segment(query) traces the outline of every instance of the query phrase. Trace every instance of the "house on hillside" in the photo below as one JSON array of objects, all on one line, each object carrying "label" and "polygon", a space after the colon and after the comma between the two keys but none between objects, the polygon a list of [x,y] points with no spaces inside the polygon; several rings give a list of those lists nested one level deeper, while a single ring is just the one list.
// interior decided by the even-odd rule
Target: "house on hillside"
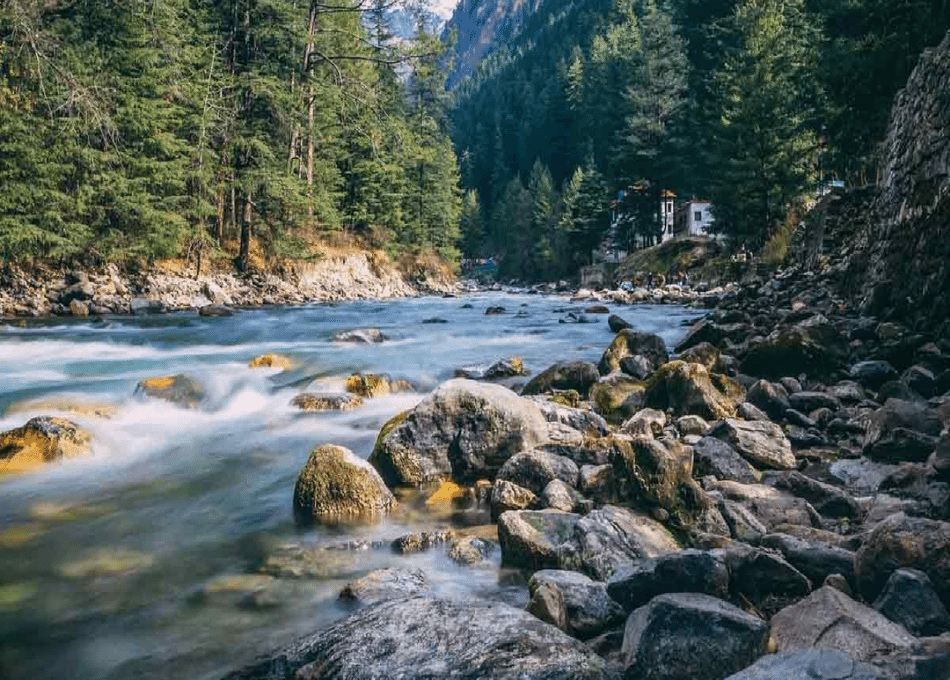
[{"label": "house on hillside", "polygon": [[715,221],[710,202],[693,198],[679,204],[674,212],[673,227],[673,233],[676,237],[693,236],[715,236],[711,229]]}]

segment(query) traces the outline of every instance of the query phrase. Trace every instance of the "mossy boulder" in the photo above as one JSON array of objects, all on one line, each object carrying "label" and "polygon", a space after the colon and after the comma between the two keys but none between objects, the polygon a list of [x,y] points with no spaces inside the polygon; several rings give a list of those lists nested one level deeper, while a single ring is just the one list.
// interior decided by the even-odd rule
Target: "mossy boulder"
[{"label": "mossy boulder", "polygon": [[848,355],[848,343],[846,338],[826,319],[819,314],[797,325],[776,330],[748,351],[741,364],[742,371],[746,374],[774,379],[786,376],[796,376],[803,373],[816,378],[826,377],[843,368]]},{"label": "mossy boulder", "polygon": [[412,386],[405,380],[391,380],[389,376],[378,374],[365,374],[355,373],[346,380],[346,392],[365,398],[370,398],[384,395],[394,392],[401,392],[412,391]]},{"label": "mossy boulder", "polygon": [[735,415],[735,409],[744,396],[744,390],[735,382],[724,376],[710,375],[706,367],[700,364],[673,361],[661,366],[646,383],[645,403],[648,407],[672,411],[674,415],[697,415],[708,420],[717,420]]},{"label": "mossy boulder", "polygon": [[377,520],[392,510],[396,504],[395,499],[375,469],[348,449],[332,445],[323,445],[314,449],[298,477],[294,490],[293,503],[295,518],[302,524],[325,521]]},{"label": "mossy boulder", "polygon": [[286,370],[292,368],[293,362],[287,357],[276,354],[265,354],[254,358],[249,363],[249,368],[276,368]]},{"label": "mossy boulder", "polygon": [[567,390],[573,390],[582,396],[587,396],[591,387],[600,377],[596,367],[590,363],[582,361],[563,361],[552,365],[530,380],[522,391],[522,395],[532,395],[550,393]]},{"label": "mossy boulder", "polygon": [[643,381],[621,373],[614,373],[602,378],[590,388],[590,399],[594,405],[595,411],[611,423],[618,424],[635,413],[643,404],[643,397],[646,387]]},{"label": "mossy boulder", "polygon": [[501,467],[512,455],[547,443],[549,426],[537,403],[522,398],[503,386],[457,378],[443,384],[407,414],[387,423],[378,439],[370,460],[389,485],[417,486],[449,480],[465,483],[494,478]]},{"label": "mossy boulder", "polygon": [[183,374],[176,375],[152,377],[140,381],[135,390],[135,394],[149,397],[162,399],[186,408],[196,408],[205,397],[205,392],[201,385],[191,377]]},{"label": "mossy boulder", "polygon": [[363,401],[360,397],[350,394],[303,393],[291,399],[291,405],[305,411],[315,412],[334,411],[351,411],[362,405]]},{"label": "mossy boulder", "polygon": [[657,335],[629,329],[624,329],[619,332],[603,355],[599,365],[600,374],[606,375],[620,370],[620,361],[625,357],[640,355],[648,359],[655,365],[662,365],[668,361],[669,357],[665,342]]},{"label": "mossy boulder", "polygon": [[91,454],[91,435],[71,421],[59,418],[42,416],[32,419],[21,427],[0,434],[0,474],[26,472],[60,459],[78,457]]}]

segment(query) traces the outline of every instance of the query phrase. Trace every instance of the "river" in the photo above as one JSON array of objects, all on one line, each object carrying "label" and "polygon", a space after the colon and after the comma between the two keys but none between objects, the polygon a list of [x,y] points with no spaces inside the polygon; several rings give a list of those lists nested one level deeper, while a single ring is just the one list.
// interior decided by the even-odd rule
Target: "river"
[{"label": "river", "polygon": [[[435,511],[406,513],[373,527],[296,529],[290,508],[294,482],[312,447],[327,442],[344,445],[366,458],[384,421],[413,405],[459,367],[517,355],[533,373],[560,359],[597,360],[611,339],[603,314],[590,324],[561,324],[567,311],[582,311],[565,298],[492,293],[464,297],[345,303],[247,311],[227,318],[203,318],[194,313],[0,326],[0,432],[17,427],[34,415],[63,415],[46,406],[22,408],[23,401],[102,403],[104,414],[64,414],[94,434],[94,456],[52,465],[30,474],[0,479],[0,678],[7,680],[214,678],[347,612],[336,598],[343,584],[376,567],[401,565],[424,568],[437,592],[481,592],[517,600],[526,597],[523,581],[499,570],[496,550],[492,569],[458,567],[439,550],[403,557],[384,549],[341,550],[322,578],[275,578],[259,573],[268,556],[361,539],[386,543],[401,534],[453,521]],[[419,393],[382,396],[349,413],[302,414],[288,404],[303,389],[342,389],[343,380],[354,371],[386,373],[419,386]],[[136,383],[145,377],[182,372],[195,376],[208,392],[206,403],[187,411],[160,400],[132,396]],[[615,309],[639,329],[658,333],[671,345],[684,334],[683,322],[699,315],[693,308],[643,306]],[[378,346],[333,343],[335,332],[366,326],[380,327],[390,339]],[[291,372],[247,369],[250,358],[270,351],[286,355],[298,364]],[[485,316],[486,307],[504,305],[506,315]],[[436,317],[447,323],[422,323]]]}]

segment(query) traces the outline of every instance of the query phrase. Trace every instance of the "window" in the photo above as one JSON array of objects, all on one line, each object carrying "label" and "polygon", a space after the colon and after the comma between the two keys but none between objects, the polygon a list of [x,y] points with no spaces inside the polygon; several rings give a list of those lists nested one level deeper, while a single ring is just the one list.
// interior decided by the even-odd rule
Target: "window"
[{"label": "window", "polygon": [[697,211],[695,212],[694,213],[694,221],[697,222],[702,222],[702,213],[701,211]]}]

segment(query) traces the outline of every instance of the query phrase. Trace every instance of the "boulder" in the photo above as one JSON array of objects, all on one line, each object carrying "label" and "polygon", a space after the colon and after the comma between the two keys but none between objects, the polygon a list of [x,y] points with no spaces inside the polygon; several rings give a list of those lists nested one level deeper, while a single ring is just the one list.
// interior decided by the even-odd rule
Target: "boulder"
[{"label": "boulder", "polygon": [[482,538],[475,536],[466,536],[454,540],[450,545],[447,553],[448,557],[458,564],[464,566],[471,566],[481,563],[491,555],[495,548],[495,544]]},{"label": "boulder", "polygon": [[789,402],[792,408],[805,413],[810,413],[822,408],[826,408],[835,411],[840,407],[840,402],[834,395],[823,392],[815,391],[800,391],[789,395]]},{"label": "boulder", "polygon": [[493,485],[490,499],[491,517],[493,521],[497,521],[502,514],[510,510],[537,509],[540,505],[538,497],[531,491],[512,482],[501,479],[496,479]]},{"label": "boulder", "polygon": [[901,625],[914,635],[921,637],[938,635],[950,629],[950,615],[934,589],[930,580],[926,574],[916,569],[898,569],[892,573],[879,597],[874,602],[873,607],[890,620]]},{"label": "boulder", "polygon": [[915,568],[927,574],[945,606],[950,606],[950,523],[910,516],[898,512],[879,523],[866,538],[855,556],[855,573],[859,592],[868,601],[873,601],[881,593],[892,573],[902,567]]},{"label": "boulder", "polygon": [[849,374],[852,379],[864,387],[876,391],[885,383],[898,378],[898,374],[896,370],[889,362],[881,360],[870,360],[860,362],[851,366]]},{"label": "boulder", "polygon": [[618,423],[633,413],[632,409],[636,409],[643,403],[644,383],[640,380],[621,373],[613,373],[602,378],[590,388],[590,399],[594,405],[595,411],[610,422]]},{"label": "boulder", "polygon": [[340,593],[340,599],[364,605],[372,604],[386,600],[422,594],[428,590],[429,586],[425,573],[421,569],[409,568],[386,568],[373,571],[361,578],[346,585]]},{"label": "boulder", "polygon": [[920,462],[925,460],[934,450],[944,425],[939,413],[925,404],[897,399],[888,399],[885,404],[870,415],[865,422],[864,453],[870,458],[887,462]]},{"label": "boulder", "polygon": [[[582,639],[589,639],[598,635],[605,630],[623,624],[627,613],[607,593],[606,585],[577,572],[557,570],[541,570],[533,574],[528,583],[531,600],[527,609],[544,620],[557,626],[572,636]],[[551,593],[555,593],[553,600],[562,603],[563,611],[555,610],[550,618],[538,614],[551,612],[552,608],[546,604],[552,600]]]},{"label": "boulder", "polygon": [[379,328],[364,328],[338,332],[331,339],[336,342],[342,342],[360,344],[371,344],[380,343],[388,339],[386,335],[382,333]]},{"label": "boulder", "polygon": [[635,437],[631,442],[617,447],[612,459],[614,478],[619,499],[636,507],[651,509],[659,507],[672,514],[678,522],[688,522],[696,517],[702,509],[699,490],[692,479],[692,450],[678,441],[660,442],[651,438]]},{"label": "boulder", "polygon": [[580,361],[565,361],[554,364],[531,379],[522,391],[522,395],[544,394],[557,390],[574,390],[584,397],[588,395],[590,389],[600,378],[597,368],[591,363]]},{"label": "boulder", "polygon": [[587,409],[575,408],[554,402],[540,396],[528,397],[539,407],[543,415],[549,423],[560,423],[580,432],[588,437],[600,437],[609,433],[609,426],[601,416]]},{"label": "boulder", "polygon": [[778,420],[784,418],[785,413],[790,407],[789,397],[785,388],[781,385],[762,379],[753,384],[749,389],[746,396],[747,401],[759,408],[771,418]]},{"label": "boulder", "polygon": [[765,613],[773,613],[790,602],[796,601],[810,593],[812,589],[812,585],[808,578],[779,555],[764,550],[743,548],[729,552],[727,558],[732,579],[732,590]]},{"label": "boulder", "polygon": [[0,477],[4,474],[26,472],[41,467],[47,463],[67,458],[79,457],[91,454],[91,435],[71,421],[61,418],[42,416],[31,419],[23,426],[0,434]]},{"label": "boulder", "polygon": [[656,367],[650,360],[641,355],[623,357],[620,361],[620,371],[639,380],[644,380],[652,374]]},{"label": "boulder", "polygon": [[779,653],[763,657],[751,666],[729,677],[725,680],[885,680],[885,675],[874,666],[855,660],[847,654],[839,650],[819,648],[812,648]]},{"label": "boulder", "polygon": [[87,303],[74,298],[69,304],[69,309],[72,316],[83,318],[89,316],[90,312],[90,308]]},{"label": "boulder", "polygon": [[680,435],[685,437],[690,435],[702,437],[709,428],[709,423],[701,417],[694,415],[686,415],[678,418],[675,422],[676,428]]},{"label": "boulder", "polygon": [[323,445],[314,449],[298,477],[294,491],[293,503],[295,518],[304,525],[316,521],[331,521],[355,519],[375,520],[388,513],[396,504],[395,499],[375,469],[348,449],[332,445]]},{"label": "boulder", "polygon": [[610,463],[599,465],[584,465],[579,468],[579,489],[583,495],[589,498],[598,504],[608,503],[614,500],[616,496],[613,475],[613,467]]},{"label": "boulder", "polygon": [[632,328],[632,324],[631,324],[616,314],[613,314],[608,317],[608,326],[611,332],[618,333],[623,330]]},{"label": "boulder", "polygon": [[539,495],[552,480],[559,479],[572,487],[577,486],[578,474],[578,467],[572,460],[566,457],[540,450],[532,450],[516,454],[507,460],[498,472],[498,479],[512,482]]},{"label": "boulder", "polygon": [[713,427],[709,434],[730,444],[737,452],[754,465],[765,468],[792,470],[796,468],[796,460],[788,440],[780,427],[768,421],[749,421],[727,418]]},{"label": "boulder", "polygon": [[544,507],[565,512],[572,512],[575,508],[581,499],[573,487],[569,486],[560,479],[554,479],[546,485],[541,494],[541,501]]},{"label": "boulder", "polygon": [[934,396],[937,390],[937,382],[936,378],[932,372],[922,366],[914,365],[907,369],[901,376],[901,381],[917,393],[928,399]]},{"label": "boulder", "polygon": [[730,446],[721,440],[713,437],[704,436],[693,447],[693,464],[695,476],[700,477],[711,475],[722,480],[730,480],[743,483],[755,483],[758,479],[758,472]]},{"label": "boulder", "polygon": [[641,680],[719,680],[748,666],[765,653],[769,627],[760,619],[716,598],[696,593],[673,593],[658,596],[629,615],[624,632],[623,651],[626,668],[626,677]]},{"label": "boulder", "polygon": [[234,308],[224,305],[207,304],[199,308],[199,315],[205,317],[226,317],[234,315]]},{"label": "boulder", "polygon": [[392,541],[390,545],[392,551],[401,555],[417,554],[441,546],[455,537],[451,529],[437,529],[432,531],[412,532],[399,537]]},{"label": "boulder", "polygon": [[744,402],[739,404],[736,410],[736,416],[740,419],[750,421],[770,421],[769,416],[763,411],[754,405],[748,402]]},{"label": "boulder", "polygon": [[684,338],[676,345],[675,352],[682,353],[688,349],[705,342],[716,345],[727,335],[722,328],[713,322],[706,320],[701,320],[691,327]]},{"label": "boulder", "polygon": [[353,373],[346,381],[345,387],[347,392],[365,398],[370,398],[380,396],[394,392],[412,391],[412,386],[404,380],[391,380],[389,376],[378,374],[367,374]]},{"label": "boulder", "polygon": [[664,429],[667,424],[667,416],[665,412],[655,409],[644,409],[639,411],[623,423],[621,429],[624,433],[632,435],[636,437],[644,437],[653,438],[662,436]]},{"label": "boulder", "polygon": [[678,357],[681,360],[690,363],[701,364],[710,371],[715,371],[719,366],[721,358],[721,353],[719,349],[710,343],[704,342],[696,345],[680,353]]},{"label": "boulder", "polygon": [[369,460],[390,485],[418,485],[452,479],[461,482],[473,482],[482,478],[494,478],[501,467],[512,455],[545,443],[548,438],[548,424],[537,405],[500,385],[457,379],[444,383],[410,412],[384,426]]},{"label": "boulder", "polygon": [[742,388],[723,376],[718,376],[719,386],[727,386],[729,394],[724,394],[713,382],[707,369],[699,364],[690,364],[679,361],[673,361],[660,367],[651,377],[646,384],[645,403],[648,407],[672,411],[674,415],[696,415],[711,420],[723,419],[735,415],[735,408],[741,400]]},{"label": "boulder", "polygon": [[276,354],[265,354],[254,358],[249,363],[249,368],[276,368],[286,370],[292,368],[293,362],[287,357]]},{"label": "boulder", "polygon": [[[821,517],[808,502],[783,491],[761,484],[745,484],[724,480],[706,483],[707,490],[719,492],[724,498],[740,504],[752,513],[759,522],[770,530],[784,524],[817,527],[821,526]],[[731,518],[724,512],[727,523]]]},{"label": "boulder", "polygon": [[822,515],[832,518],[840,518],[859,519],[862,514],[861,506],[853,497],[838,487],[818,481],[797,471],[783,471],[779,472],[767,472],[762,477],[762,482],[778,489],[788,491],[794,495],[807,501]]},{"label": "boulder", "polygon": [[563,546],[573,540],[574,530],[581,516],[575,514],[547,511],[514,510],[502,513],[498,520],[498,533],[503,565],[534,570],[560,568]]},{"label": "boulder", "polygon": [[163,399],[179,406],[190,408],[198,406],[205,396],[204,390],[199,383],[189,376],[182,374],[175,375],[147,378],[137,384],[134,394]]},{"label": "boulder", "polygon": [[605,581],[622,565],[633,559],[659,556],[679,551],[680,547],[673,535],[661,524],[647,516],[627,509],[609,505],[598,509],[577,520],[573,530],[573,540],[561,550],[561,568],[581,571],[596,580]]},{"label": "boulder", "polygon": [[620,362],[624,357],[640,355],[646,358],[654,364],[658,366],[667,362],[669,357],[665,342],[657,335],[628,329],[624,329],[619,332],[602,357],[599,366],[600,373],[605,375],[620,370]]},{"label": "boulder", "polygon": [[839,575],[846,579],[848,583],[854,583],[854,553],[841,547],[812,540],[807,540],[781,533],[773,533],[762,537],[759,545],[763,548],[779,551],[788,563],[808,578],[813,585],[822,584],[832,575]]},{"label": "boulder", "polygon": [[350,394],[314,393],[303,393],[296,396],[291,400],[290,404],[298,409],[311,412],[342,411],[346,412],[354,410],[362,405],[363,401],[360,397]]},{"label": "boulder", "polygon": [[740,365],[744,374],[778,379],[784,376],[806,374],[813,377],[828,376],[841,367],[847,356],[847,341],[827,319],[819,314],[794,326],[778,328],[761,341],[751,347]]},{"label": "boulder", "polygon": [[655,558],[638,559],[617,569],[607,583],[607,593],[629,613],[646,604],[655,596],[667,593],[682,592],[702,593],[724,599],[729,596],[729,571],[722,556],[714,552],[690,549]]},{"label": "boulder", "polygon": [[771,636],[780,652],[817,647],[837,649],[860,661],[869,661],[877,656],[910,646],[916,640],[903,627],[888,620],[878,612],[853,600],[838,590],[829,586],[823,586],[805,599],[782,610],[773,616],[771,622]]},{"label": "boulder", "polygon": [[495,680],[618,680],[618,675],[586,645],[526,612],[504,604],[474,598],[442,599],[425,595],[384,601],[368,606],[320,631],[227,676],[224,680],[273,680],[289,678],[339,680],[387,680],[393,678],[491,678]]}]

